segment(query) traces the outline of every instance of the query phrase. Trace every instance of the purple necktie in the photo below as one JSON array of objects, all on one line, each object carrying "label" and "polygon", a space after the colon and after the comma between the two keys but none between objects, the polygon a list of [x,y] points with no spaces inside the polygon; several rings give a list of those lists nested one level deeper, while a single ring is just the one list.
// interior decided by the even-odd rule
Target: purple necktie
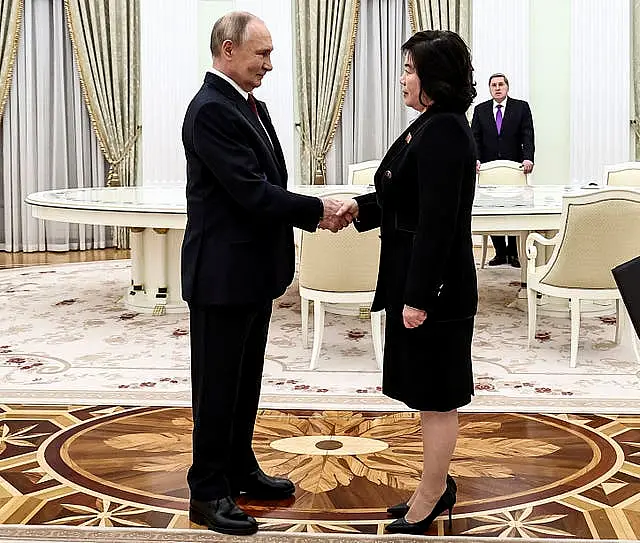
[{"label": "purple necktie", "polygon": [[501,109],[502,109],[502,106],[503,105],[499,104],[495,107],[497,107],[496,117],[496,121],[497,133],[500,134],[501,132],[502,123],[503,117]]}]

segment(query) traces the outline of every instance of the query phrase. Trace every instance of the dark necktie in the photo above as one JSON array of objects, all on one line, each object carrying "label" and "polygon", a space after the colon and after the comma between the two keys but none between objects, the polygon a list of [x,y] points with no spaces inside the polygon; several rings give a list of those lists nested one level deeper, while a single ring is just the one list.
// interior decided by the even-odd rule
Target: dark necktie
[{"label": "dark necktie", "polygon": [[254,114],[259,118],[259,116],[256,103],[254,96],[250,93],[249,92],[247,100],[250,107]]},{"label": "dark necktie", "polygon": [[497,133],[500,134],[501,132],[502,123],[503,119],[502,110],[502,106],[503,105],[499,104],[495,107],[497,107],[496,117],[496,121]]}]

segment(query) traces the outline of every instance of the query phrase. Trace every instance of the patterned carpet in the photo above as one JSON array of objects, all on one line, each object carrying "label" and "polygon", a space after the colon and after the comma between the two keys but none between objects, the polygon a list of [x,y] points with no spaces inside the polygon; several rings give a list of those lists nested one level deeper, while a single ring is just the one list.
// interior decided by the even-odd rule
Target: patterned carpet
[{"label": "patterned carpet", "polygon": [[[243,543],[247,541],[247,537],[222,535],[214,532],[187,530],[171,530],[122,528],[115,530],[107,528],[42,527],[0,526],[0,543],[84,543],[91,542],[114,543],[149,542],[172,543]],[[400,536],[396,535],[370,536],[358,534],[294,533],[259,533],[250,537],[251,543],[340,543],[349,541],[366,542],[389,542],[404,543],[426,541],[437,543],[489,543],[493,541],[503,543],[520,543],[523,539],[514,537],[494,538],[478,538],[463,536]],[[572,538],[553,538],[556,543],[592,543],[592,540]],[[537,543],[541,540],[528,539],[528,543]]]},{"label": "patterned carpet", "polygon": [[[122,304],[122,295],[129,282],[129,260],[0,270],[0,395],[6,403],[116,403],[120,405],[189,405],[188,315],[155,316],[128,311]],[[613,345],[614,326],[611,317],[583,317],[577,369],[569,367],[569,320],[565,317],[540,317],[537,344],[530,351],[526,347],[526,313],[509,305],[518,293],[519,270],[503,267],[479,270],[480,310],[476,323],[474,350],[476,396],[467,411],[607,412],[636,414],[640,409],[640,369],[629,347]],[[310,350],[302,347],[300,329],[300,305],[295,284],[275,304],[264,373],[262,407],[299,408],[397,410],[404,407],[382,395],[371,344],[369,321],[343,315],[327,315],[323,349],[318,369],[309,371]]]}]

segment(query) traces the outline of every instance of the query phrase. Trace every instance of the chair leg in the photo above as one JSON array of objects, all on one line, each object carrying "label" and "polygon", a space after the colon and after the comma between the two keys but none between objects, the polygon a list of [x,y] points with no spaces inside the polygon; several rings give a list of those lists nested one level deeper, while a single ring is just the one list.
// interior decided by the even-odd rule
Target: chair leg
[{"label": "chair leg", "polygon": [[572,298],[570,301],[571,333],[570,353],[570,368],[576,368],[579,339],[580,319],[580,298]]},{"label": "chair leg", "polygon": [[488,235],[483,235],[482,238],[482,251],[481,264],[480,268],[483,269],[485,268],[486,258],[488,243]]},{"label": "chair leg", "polygon": [[527,282],[528,266],[528,260],[526,252],[526,241],[529,231],[520,231],[520,232],[517,238],[518,255],[519,261],[521,265],[521,276],[520,280],[522,284]]},{"label": "chair leg", "polygon": [[621,308],[620,306],[621,302],[620,298],[615,300],[616,308],[616,318],[615,339],[614,337],[615,344],[620,344],[621,334],[621,328],[625,324],[620,320],[626,317],[621,313]]},{"label": "chair leg", "polygon": [[310,368],[312,370],[316,369],[318,364],[324,329],[324,304],[318,300],[314,300],[313,306],[314,308],[314,326],[313,345],[311,357]]},{"label": "chair leg", "polygon": [[537,319],[537,294],[535,290],[528,288],[527,291],[528,313],[528,348],[530,348],[535,338]]},{"label": "chair leg", "polygon": [[375,357],[379,370],[382,371],[383,363],[382,331],[381,315],[381,311],[371,312],[371,319],[372,337]]},{"label": "chair leg", "polygon": [[305,298],[301,297],[301,322],[302,342],[303,348],[308,348],[308,337],[309,315],[309,300]]},{"label": "chair leg", "polygon": [[631,340],[634,352],[636,359],[636,360],[640,365],[640,338],[636,337],[632,323],[629,321],[628,325],[631,329],[630,332],[631,336]]},{"label": "chair leg", "polygon": [[[627,343],[627,337],[629,337],[637,362],[640,363],[640,339],[636,335],[634,326],[627,309],[619,299],[618,301],[620,304],[620,326],[623,330],[620,330],[621,342]],[[621,338],[624,334],[624,339]]]}]

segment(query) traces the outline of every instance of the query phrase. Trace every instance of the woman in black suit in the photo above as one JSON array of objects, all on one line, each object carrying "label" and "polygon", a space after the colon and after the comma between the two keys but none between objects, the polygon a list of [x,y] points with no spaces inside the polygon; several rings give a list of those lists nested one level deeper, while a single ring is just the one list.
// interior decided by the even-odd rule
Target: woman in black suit
[{"label": "woman in black suit", "polygon": [[424,451],[422,480],[409,501],[389,508],[390,515],[401,517],[386,527],[389,532],[423,533],[437,516],[448,509],[450,515],[456,499],[456,484],[447,473],[457,439],[458,427],[457,409],[469,403],[474,390],[471,360],[471,345],[477,302],[477,285],[471,233],[471,217],[476,175],[476,157],[473,137],[465,113],[476,94],[469,50],[458,34],[448,31],[423,31],[415,34],[403,46],[404,70],[400,80],[405,104],[422,113],[391,146],[375,175],[376,192],[345,201],[340,214],[352,216],[359,232],[381,226],[381,254],[377,288],[372,310],[386,310],[383,392],[420,412]]}]

